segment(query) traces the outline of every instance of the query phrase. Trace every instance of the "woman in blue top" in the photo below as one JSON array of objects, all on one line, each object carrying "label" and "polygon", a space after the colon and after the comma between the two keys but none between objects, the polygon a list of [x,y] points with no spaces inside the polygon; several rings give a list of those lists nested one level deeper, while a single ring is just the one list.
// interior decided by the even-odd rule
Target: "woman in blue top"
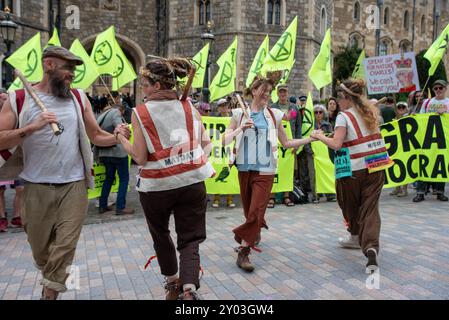
[{"label": "woman in blue top", "polygon": [[285,148],[297,148],[314,140],[312,138],[289,140],[282,124],[283,111],[268,108],[272,90],[279,79],[279,73],[273,73],[266,78],[256,77],[251,86],[245,90],[245,94],[252,98],[251,106],[247,109],[250,119],[246,118],[242,109],[235,109],[229,126],[223,137],[223,144],[228,146],[235,138],[236,142],[235,148],[236,164],[239,174],[239,180],[243,207],[246,220],[242,225],[234,229],[235,239],[241,246],[238,251],[237,265],[241,268],[250,272],[254,270],[254,266],[250,262],[248,256],[251,250],[260,239],[260,232],[262,227],[268,229],[264,216],[270,196],[275,175],[277,170],[278,148],[278,139]]}]

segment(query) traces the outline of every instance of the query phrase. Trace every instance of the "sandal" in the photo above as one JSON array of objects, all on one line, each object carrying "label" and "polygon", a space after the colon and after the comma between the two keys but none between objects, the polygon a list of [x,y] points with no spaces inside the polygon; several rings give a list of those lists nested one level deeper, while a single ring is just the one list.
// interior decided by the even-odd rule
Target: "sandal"
[{"label": "sandal", "polygon": [[271,209],[275,208],[275,200],[274,198],[270,198],[269,202],[268,203],[267,208]]},{"label": "sandal", "polygon": [[292,207],[296,205],[291,201],[289,197],[284,197],[283,204],[287,206],[288,207]]}]

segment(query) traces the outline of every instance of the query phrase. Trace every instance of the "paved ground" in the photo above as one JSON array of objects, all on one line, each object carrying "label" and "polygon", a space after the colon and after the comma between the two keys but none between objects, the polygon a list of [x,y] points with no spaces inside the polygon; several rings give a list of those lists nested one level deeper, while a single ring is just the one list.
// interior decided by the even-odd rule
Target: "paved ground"
[{"label": "paved ground", "polygon": [[[449,204],[435,201],[433,196],[428,196],[425,202],[416,205],[411,202],[412,195],[404,199],[391,198],[386,191],[381,201],[382,224],[379,289],[368,289],[366,285],[367,276],[364,272],[365,259],[360,251],[339,249],[335,239],[345,234],[340,214],[335,203],[312,204],[290,208],[278,205],[274,210],[268,211],[267,220],[271,229],[262,234],[261,253],[252,253],[251,258],[257,268],[253,274],[246,274],[235,266],[236,255],[233,251],[234,243],[231,230],[243,221],[241,209],[209,209],[207,217],[208,240],[201,247],[202,264],[205,270],[200,293],[207,299],[233,300],[238,299],[420,299],[449,299]],[[152,242],[140,209],[137,215],[126,221],[112,221],[115,217],[97,217],[93,203],[88,222],[93,223],[85,226],[77,249],[75,266],[79,268],[79,290],[73,290],[63,294],[62,299],[162,299],[164,294],[157,261],[153,262],[149,269],[144,271],[143,266],[153,253]],[[41,288],[39,284],[41,276],[33,266],[30,249],[23,232],[10,232],[0,235],[0,299],[39,299]],[[129,202],[137,207],[137,196],[132,193]]]}]

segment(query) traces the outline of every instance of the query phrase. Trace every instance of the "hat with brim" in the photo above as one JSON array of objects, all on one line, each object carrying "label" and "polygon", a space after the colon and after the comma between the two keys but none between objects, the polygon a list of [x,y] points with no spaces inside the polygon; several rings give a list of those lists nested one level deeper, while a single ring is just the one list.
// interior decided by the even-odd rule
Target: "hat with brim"
[{"label": "hat with brim", "polygon": [[282,84],[277,87],[277,91],[279,91],[283,90],[288,91],[288,85],[284,84]]},{"label": "hat with brim", "polygon": [[56,46],[49,46],[43,51],[42,58],[47,58],[51,57],[58,58],[68,61],[73,62],[77,65],[81,65],[84,63],[82,59],[71,52],[65,48]]},{"label": "hat with brim", "polygon": [[305,96],[300,96],[299,99],[301,101],[306,101],[307,99],[307,97]]},{"label": "hat with brim", "polygon": [[444,87],[448,87],[446,86],[448,85],[446,81],[442,80],[439,80],[435,81],[432,87],[432,88],[438,85],[440,85]]},{"label": "hat with brim", "polygon": [[218,99],[217,106],[220,106],[225,104],[229,101],[226,99],[220,99],[219,101]]}]

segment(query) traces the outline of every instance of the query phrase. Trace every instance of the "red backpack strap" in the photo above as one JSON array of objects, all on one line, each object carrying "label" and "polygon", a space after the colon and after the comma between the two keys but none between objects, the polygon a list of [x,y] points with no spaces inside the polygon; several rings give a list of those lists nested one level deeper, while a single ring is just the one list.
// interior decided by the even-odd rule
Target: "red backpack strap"
[{"label": "red backpack strap", "polygon": [[16,96],[16,100],[17,112],[19,116],[21,112],[22,111],[25,100],[25,89],[20,89],[15,91]]},{"label": "red backpack strap", "polygon": [[362,139],[363,137],[363,135],[360,127],[355,117],[352,113],[348,111],[344,111],[343,113],[348,116],[356,132],[358,139]]},{"label": "red backpack strap", "polygon": [[81,112],[84,119],[84,110],[85,112],[84,108],[85,108],[80,94],[78,90],[76,89],[71,89],[71,91],[75,97],[81,108]]},{"label": "red backpack strap", "polygon": [[270,107],[267,107],[267,109],[271,116],[272,120],[274,124],[274,126],[277,130],[277,126],[276,119],[274,113]]}]

